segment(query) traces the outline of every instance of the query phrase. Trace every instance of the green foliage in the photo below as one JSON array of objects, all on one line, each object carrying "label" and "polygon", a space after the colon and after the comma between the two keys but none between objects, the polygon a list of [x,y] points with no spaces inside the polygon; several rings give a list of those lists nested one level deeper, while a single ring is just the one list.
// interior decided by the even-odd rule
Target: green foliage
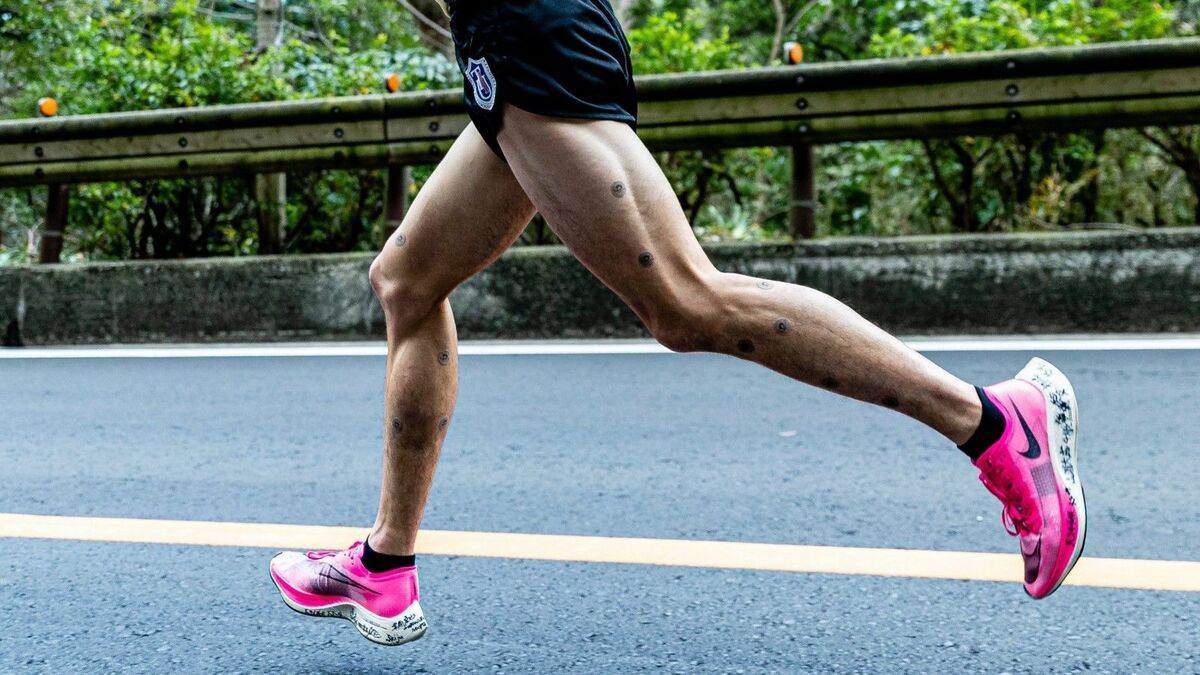
[{"label": "green foliage", "polygon": [[[267,53],[254,50],[254,4],[238,0],[0,0],[0,118],[32,116],[37,98],[54,94],[67,115],[378,92],[384,71],[398,72],[405,90],[459,86],[453,62],[401,3],[340,0],[289,0],[284,40]],[[1200,221],[1200,131],[1180,129],[848,144],[818,148],[819,232],[823,235],[988,231],[1114,223],[1156,227]],[[878,57],[927,57],[962,52],[1194,35],[1200,18],[1200,3],[1132,0],[612,0],[627,27],[638,73],[661,73],[777,65],[784,40],[800,40],[810,63]],[[75,259],[254,254],[258,249],[258,209],[249,177],[86,185],[74,191],[66,253]],[[766,149],[664,153],[660,159],[686,211],[703,239],[786,238],[790,162],[787,149]],[[290,174],[286,252],[371,250],[382,240],[383,177],[377,171]],[[0,263],[27,260],[44,209],[44,190],[0,190]],[[549,241],[543,223],[525,238],[533,243]]]},{"label": "green foliage", "polygon": [[[383,34],[357,35],[357,48],[335,31],[310,39],[293,38],[267,53],[256,53],[248,23],[212,20],[212,11],[192,0],[169,3],[143,0],[103,3],[109,11],[77,14],[65,3],[50,3],[41,14],[23,6],[21,17],[37,16],[35,24],[20,31],[23,39],[36,34],[46,55],[39,68],[26,70],[24,88],[7,103],[20,117],[32,114],[37,99],[49,93],[58,97],[65,115],[361,94],[379,92],[384,72],[397,71],[405,90],[452,87],[457,81],[457,69],[446,58],[419,47],[409,31],[393,39]],[[74,191],[67,254],[95,259],[251,254],[258,249],[258,210],[250,178],[223,177],[206,179],[85,185]],[[384,181],[379,172],[328,172],[290,175],[289,229],[284,249],[291,252],[323,252],[372,249],[383,237],[381,221]],[[11,224],[0,235],[0,251],[7,241],[9,258],[23,260],[40,211],[29,204],[38,190],[0,192],[0,225]]]}]

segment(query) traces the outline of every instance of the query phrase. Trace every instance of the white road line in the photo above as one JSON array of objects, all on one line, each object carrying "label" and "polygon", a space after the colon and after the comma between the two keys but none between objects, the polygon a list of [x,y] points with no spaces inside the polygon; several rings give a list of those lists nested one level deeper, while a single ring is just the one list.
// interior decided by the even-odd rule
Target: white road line
[{"label": "white road line", "polygon": [[[346,357],[380,357],[386,354],[386,347],[381,343],[364,342],[360,343],[298,343],[243,345],[236,344],[68,347],[0,349],[0,360],[69,359],[136,359]],[[931,353],[968,352],[1130,351],[1157,351],[1200,350],[1200,335],[1175,335],[1091,336],[956,337],[952,338],[915,337],[904,341],[918,351]],[[664,347],[651,341],[612,340],[607,341],[465,342],[460,345],[460,355],[469,356],[670,354]]]}]

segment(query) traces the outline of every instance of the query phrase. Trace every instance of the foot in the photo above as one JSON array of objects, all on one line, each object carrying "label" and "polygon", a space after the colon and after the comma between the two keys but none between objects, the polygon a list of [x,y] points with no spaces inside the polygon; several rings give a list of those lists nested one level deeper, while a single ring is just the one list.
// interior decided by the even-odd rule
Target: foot
[{"label": "foot", "polygon": [[1071,571],[1083,551],[1086,532],[1086,515],[1083,491],[1079,476],[1077,451],[1078,415],[1075,395],[1068,379],[1051,364],[1035,358],[1013,379],[985,388],[986,393],[1004,413],[1007,423],[1003,436],[976,461],[981,481],[1004,504],[1003,521],[1008,532],[1019,538],[1025,573],[1024,588],[1032,598],[1044,598],[1056,590]]},{"label": "foot", "polygon": [[270,562],[270,573],[286,604],[293,610],[310,616],[342,618],[351,621],[364,637],[381,645],[399,645],[419,639],[426,632],[427,623],[420,606],[417,571],[414,566],[377,574],[369,572],[361,563],[362,543],[358,542],[345,551],[284,552],[275,556]]}]

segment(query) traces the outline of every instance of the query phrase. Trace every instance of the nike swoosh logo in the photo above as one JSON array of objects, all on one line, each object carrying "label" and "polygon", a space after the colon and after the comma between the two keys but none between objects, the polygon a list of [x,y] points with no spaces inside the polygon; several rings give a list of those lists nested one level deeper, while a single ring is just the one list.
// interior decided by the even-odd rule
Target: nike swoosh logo
[{"label": "nike swoosh logo", "polygon": [[1024,452],[1018,453],[1025,457],[1032,460],[1040,457],[1041,453],[1041,447],[1036,437],[1027,423],[1021,414],[1014,401],[1010,398],[1012,404],[1026,436],[1028,449]]},{"label": "nike swoosh logo", "polygon": [[327,563],[318,573],[318,577],[326,582],[326,587],[325,591],[328,595],[336,592],[340,592],[345,595],[349,595],[348,590],[352,588],[376,595],[380,595],[380,593],[359,583],[347,575],[341,570]]}]

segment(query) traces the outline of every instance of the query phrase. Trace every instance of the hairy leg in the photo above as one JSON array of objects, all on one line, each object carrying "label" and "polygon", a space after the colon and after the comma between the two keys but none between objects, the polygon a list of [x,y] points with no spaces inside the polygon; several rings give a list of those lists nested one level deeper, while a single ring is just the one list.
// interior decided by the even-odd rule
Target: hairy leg
[{"label": "hairy leg", "polygon": [[494,261],[516,238],[534,214],[533,207],[508,167],[491,152],[472,125],[461,135],[418,196],[402,224],[371,267],[371,280],[386,317],[388,346],[385,415],[383,483],[377,519],[370,540],[371,548],[388,555],[412,555],[415,539],[457,396],[457,336],[448,296],[455,287]]},{"label": "hairy leg", "polygon": [[966,442],[980,421],[980,403],[972,386],[954,377],[828,295],[806,287],[717,272],[698,244],[670,184],[649,152],[628,126],[617,122],[568,120],[541,116],[507,106],[500,143],[518,180],[556,233],[586,267],[629,304],[659,340],[676,351],[716,351],[754,361],[793,378],[867,402],[896,409],[932,427],[956,443]]}]

